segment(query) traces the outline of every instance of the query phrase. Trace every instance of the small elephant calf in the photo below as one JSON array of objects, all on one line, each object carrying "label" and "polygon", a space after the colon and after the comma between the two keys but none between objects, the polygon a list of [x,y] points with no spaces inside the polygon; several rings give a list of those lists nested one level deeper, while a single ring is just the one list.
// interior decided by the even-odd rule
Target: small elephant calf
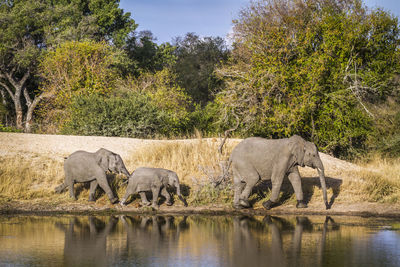
[{"label": "small elephant calf", "polygon": [[[139,193],[143,204],[147,206],[151,204],[153,208],[158,209],[158,198],[160,191],[162,196],[166,197],[166,205],[172,205],[171,197],[167,190],[167,186],[175,186],[177,190],[177,194],[180,200],[187,206],[187,202],[182,196],[180,190],[180,186],[178,177],[176,173],[170,170],[158,168],[141,167],[137,169],[130,175],[128,184],[125,195],[122,199],[120,203],[122,206],[126,205],[126,202],[129,196],[136,193]],[[145,193],[147,191],[152,191],[153,196],[152,203],[147,200]]]}]

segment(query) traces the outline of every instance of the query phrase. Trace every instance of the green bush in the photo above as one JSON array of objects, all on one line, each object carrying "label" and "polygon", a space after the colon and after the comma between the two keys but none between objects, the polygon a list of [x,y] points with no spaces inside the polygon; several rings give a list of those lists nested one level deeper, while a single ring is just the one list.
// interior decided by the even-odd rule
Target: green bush
[{"label": "green bush", "polygon": [[218,106],[213,102],[209,102],[204,108],[200,105],[195,105],[195,109],[190,114],[190,118],[188,128],[188,130],[192,130],[196,129],[200,131],[203,135],[208,136],[214,136],[222,132],[221,125],[218,121],[218,117],[219,113]]},{"label": "green bush", "polygon": [[2,126],[4,125],[0,123],[0,132],[22,132],[22,130],[17,129],[14,127]]},{"label": "green bush", "polygon": [[141,138],[158,136],[159,135],[167,135],[172,132],[181,130],[179,124],[171,124],[171,119],[167,113],[161,110],[153,104],[147,96],[136,93],[131,93],[125,96],[105,97],[97,95],[83,96],[75,97],[72,102],[70,109],[70,118],[63,127],[62,133],[67,134],[110,136],[135,137]]}]

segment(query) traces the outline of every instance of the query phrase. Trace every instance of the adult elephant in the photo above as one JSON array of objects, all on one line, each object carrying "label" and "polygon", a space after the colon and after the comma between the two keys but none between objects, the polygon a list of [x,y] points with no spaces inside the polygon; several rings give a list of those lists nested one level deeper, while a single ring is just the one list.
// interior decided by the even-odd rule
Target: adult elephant
[{"label": "adult elephant", "polygon": [[141,196],[142,204],[147,206],[151,204],[147,199],[145,192],[150,190],[152,193],[152,207],[158,210],[158,199],[159,193],[166,198],[166,205],[171,206],[172,202],[171,197],[167,190],[168,186],[176,187],[178,198],[183,202],[186,207],[187,205],[186,200],[182,197],[180,189],[180,185],[179,180],[177,174],[173,171],[161,168],[139,167],[131,174],[125,194],[120,203],[122,206],[126,205],[126,202],[130,195],[137,193]]},{"label": "adult elephant", "polygon": [[248,198],[255,184],[260,180],[271,180],[272,184],[272,191],[270,199],[262,204],[267,211],[277,204],[279,193],[283,179],[286,175],[293,186],[297,199],[297,208],[306,208],[307,206],[303,199],[303,194],[298,166],[307,166],[318,169],[318,171],[326,209],[330,208],[327,201],[326,185],[323,165],[316,146],[313,142],[308,142],[296,135],[289,138],[281,139],[267,139],[255,137],[245,139],[234,148],[230,157],[229,162],[232,166],[234,187],[234,208],[246,208],[250,207]]},{"label": "adult elephant", "polygon": [[90,182],[90,186],[89,201],[95,201],[95,191],[98,185],[103,189],[110,199],[111,203],[115,203],[118,202],[118,197],[115,197],[108,183],[106,176],[107,171],[124,174],[127,177],[129,177],[129,173],[125,166],[121,156],[103,148],[102,148],[94,153],[83,151],[77,151],[73,153],[65,159],[64,164],[65,179],[64,183],[55,188],[56,193],[60,193],[67,187],[69,187],[70,198],[76,199],[74,191],[74,183],[79,182]]}]

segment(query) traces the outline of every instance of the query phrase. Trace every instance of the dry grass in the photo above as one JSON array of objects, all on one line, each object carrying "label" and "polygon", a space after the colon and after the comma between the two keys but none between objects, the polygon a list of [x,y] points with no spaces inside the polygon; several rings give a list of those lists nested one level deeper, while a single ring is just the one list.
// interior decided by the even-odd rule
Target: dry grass
[{"label": "dry grass", "polygon": [[[211,205],[216,204],[231,205],[233,194],[231,178],[222,182],[219,186],[214,186],[222,177],[221,167],[225,164],[233,148],[239,141],[231,140],[225,145],[223,156],[218,153],[219,140],[213,139],[200,139],[185,141],[162,141],[155,143],[151,143],[138,149],[135,153],[124,159],[128,170],[132,171],[140,166],[159,167],[176,171],[180,179],[183,194],[187,196],[189,205]],[[60,195],[54,193],[54,188],[64,180],[63,157],[53,158],[46,156],[32,154],[28,156],[12,156],[0,158],[0,202],[14,200],[36,200],[40,199],[55,202],[71,202],[67,192]],[[359,163],[363,168],[333,171],[334,161],[326,163],[328,191],[329,196],[335,195],[335,201],[345,203],[354,203],[362,201],[367,201],[387,203],[398,203],[400,199],[400,160],[390,160],[377,157],[367,163]],[[322,203],[322,197],[318,180],[313,173],[303,173],[303,189],[310,203]],[[77,184],[74,189],[78,192],[79,202],[86,203],[89,195],[88,185]],[[251,198],[256,207],[260,206],[261,200],[269,197],[268,186],[262,187],[263,195],[255,190]],[[125,192],[126,185],[122,184],[122,180],[118,177],[110,184],[120,198]],[[281,201],[294,204],[295,198],[289,183],[288,190],[282,190]],[[101,190],[97,190],[97,204],[109,204],[108,198]],[[333,184],[340,179],[340,184]],[[135,200],[136,204],[140,200]]]},{"label": "dry grass", "polygon": [[222,169],[226,164],[233,147],[239,142],[234,140],[226,143],[222,155],[218,153],[219,140],[214,139],[199,139],[190,142],[184,141],[168,141],[162,142],[156,145],[149,145],[140,149],[129,158],[126,163],[131,171],[141,166],[165,168],[175,171],[178,175],[182,188],[183,194],[189,197],[188,200],[189,204],[198,204],[227,203],[231,201],[231,189],[229,181],[224,181],[219,186],[215,186],[222,178]]},{"label": "dry grass", "polygon": [[58,161],[51,158],[35,155],[30,156],[32,157],[17,156],[0,158],[0,197],[3,199],[18,199],[27,200],[37,198],[43,198],[52,196],[54,187],[62,182],[64,175],[62,161]]},{"label": "dry grass", "polygon": [[395,203],[399,202],[400,198],[400,159],[386,159],[376,156],[371,160],[367,163],[361,164],[364,168],[359,171],[359,174],[365,182],[364,186],[361,189],[366,196],[368,201],[390,203]]}]

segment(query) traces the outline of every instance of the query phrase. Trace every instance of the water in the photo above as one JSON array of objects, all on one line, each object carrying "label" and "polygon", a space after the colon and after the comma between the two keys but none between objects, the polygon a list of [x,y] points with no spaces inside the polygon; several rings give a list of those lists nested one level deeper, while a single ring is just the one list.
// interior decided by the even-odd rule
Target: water
[{"label": "water", "polygon": [[400,231],[396,231],[400,225],[389,219],[369,219],[354,217],[282,217],[204,216],[131,216],[0,216],[0,266],[179,266],[400,266]]}]

